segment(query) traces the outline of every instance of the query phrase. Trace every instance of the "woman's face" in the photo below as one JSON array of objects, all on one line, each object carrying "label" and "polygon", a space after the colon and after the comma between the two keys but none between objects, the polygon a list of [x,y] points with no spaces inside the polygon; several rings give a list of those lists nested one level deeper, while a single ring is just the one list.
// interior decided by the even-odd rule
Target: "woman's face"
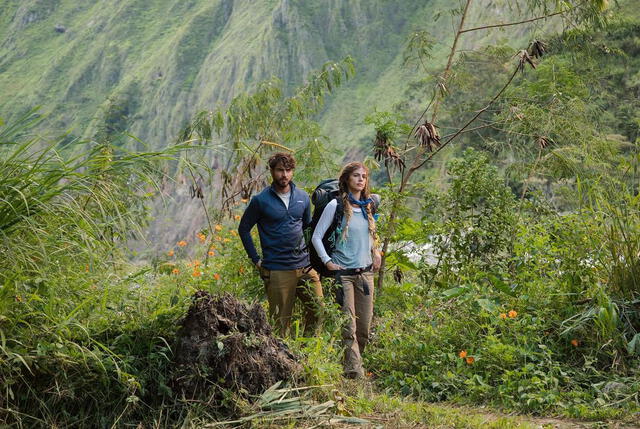
[{"label": "woman's face", "polygon": [[366,185],[368,179],[366,171],[364,168],[358,168],[349,175],[347,185],[351,193],[361,192],[365,189]]}]

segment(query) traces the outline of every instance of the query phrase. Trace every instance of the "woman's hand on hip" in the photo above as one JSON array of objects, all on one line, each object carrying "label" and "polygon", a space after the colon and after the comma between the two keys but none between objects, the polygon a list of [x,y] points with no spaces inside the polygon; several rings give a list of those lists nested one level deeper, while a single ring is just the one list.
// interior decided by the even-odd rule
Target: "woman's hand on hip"
[{"label": "woman's hand on hip", "polygon": [[326,266],[329,271],[334,271],[341,270],[345,269],[343,267],[331,261],[326,262]]}]

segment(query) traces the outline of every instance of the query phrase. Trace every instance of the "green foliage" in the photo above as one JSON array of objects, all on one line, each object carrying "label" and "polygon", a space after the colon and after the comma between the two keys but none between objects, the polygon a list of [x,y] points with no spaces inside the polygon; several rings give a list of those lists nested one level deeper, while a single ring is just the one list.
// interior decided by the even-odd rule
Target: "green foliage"
[{"label": "green foliage", "polygon": [[[638,291],[621,290],[607,274],[625,258],[612,259],[608,246],[625,247],[624,241],[608,241],[610,225],[623,221],[638,225],[638,216],[622,216],[615,211],[605,213],[595,204],[575,213],[559,216],[539,201],[520,202],[518,196],[511,193],[485,155],[468,149],[462,159],[452,161],[448,167],[450,185],[446,194],[430,193],[426,194],[422,225],[400,230],[401,239],[430,244],[437,260],[422,259],[415,270],[405,270],[408,282],[388,285],[378,302],[379,322],[374,343],[366,358],[383,385],[401,393],[414,395],[429,400],[479,401],[510,409],[539,413],[559,412],[569,415],[612,417],[639,406],[636,396],[637,383],[629,379],[639,371],[635,340],[640,320],[634,308]],[[594,402],[607,407],[599,410],[589,408]],[[605,195],[597,194],[599,202]]]}]

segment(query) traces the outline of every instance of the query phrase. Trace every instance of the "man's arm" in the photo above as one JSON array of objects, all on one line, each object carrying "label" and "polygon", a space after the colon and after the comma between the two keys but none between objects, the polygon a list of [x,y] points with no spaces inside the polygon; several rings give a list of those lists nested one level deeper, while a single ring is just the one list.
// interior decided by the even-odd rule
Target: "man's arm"
[{"label": "man's arm", "polygon": [[257,252],[250,232],[254,225],[258,222],[259,216],[259,205],[255,196],[253,197],[244,212],[238,227],[238,232],[245,250],[248,256],[255,265],[261,260]]}]

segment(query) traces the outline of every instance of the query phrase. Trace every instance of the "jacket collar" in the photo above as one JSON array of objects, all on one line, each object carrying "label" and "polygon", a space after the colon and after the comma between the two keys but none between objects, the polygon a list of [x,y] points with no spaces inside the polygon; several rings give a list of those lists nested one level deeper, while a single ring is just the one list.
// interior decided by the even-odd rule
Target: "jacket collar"
[{"label": "jacket collar", "polygon": [[[293,181],[291,181],[290,184],[290,195],[293,195],[296,188],[296,187]],[[272,182],[271,186],[270,184],[270,189],[275,193],[277,194],[277,192]]]}]

